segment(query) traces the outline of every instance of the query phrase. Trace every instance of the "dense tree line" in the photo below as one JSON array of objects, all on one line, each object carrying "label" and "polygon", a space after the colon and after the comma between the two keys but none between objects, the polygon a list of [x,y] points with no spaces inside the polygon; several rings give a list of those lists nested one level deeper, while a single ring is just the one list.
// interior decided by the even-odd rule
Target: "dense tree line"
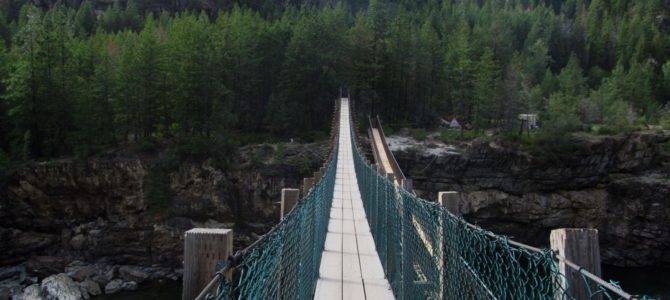
[{"label": "dense tree line", "polygon": [[19,159],[53,157],[95,151],[124,144],[158,140],[194,140],[228,142],[250,136],[302,137],[311,140],[325,135],[333,103],[340,87],[347,86],[363,111],[382,115],[388,122],[423,127],[434,126],[439,115],[456,115],[476,129],[493,128],[504,130],[516,129],[518,113],[538,113],[546,130],[559,134],[588,128],[595,123],[619,132],[638,124],[657,123],[662,116],[670,93],[670,16],[663,0],[634,1],[630,0],[497,0],[390,1],[302,2],[250,1],[240,6],[231,2],[221,7],[190,7],[177,1],[173,10],[157,13],[149,1],[117,1],[105,8],[90,0],[74,5],[42,8],[12,0],[0,4],[0,140],[3,154]]}]

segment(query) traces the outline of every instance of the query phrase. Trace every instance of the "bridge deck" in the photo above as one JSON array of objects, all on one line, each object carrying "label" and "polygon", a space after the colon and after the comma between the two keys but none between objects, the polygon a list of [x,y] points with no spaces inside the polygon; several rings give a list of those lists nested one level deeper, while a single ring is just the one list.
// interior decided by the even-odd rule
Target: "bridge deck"
[{"label": "bridge deck", "polygon": [[333,202],[331,209],[327,236],[320,266],[315,299],[394,299],[389,283],[385,278],[383,268],[375,247],[363,206],[354,168],[350,131],[349,108],[348,99],[342,99],[340,118],[338,161]]}]

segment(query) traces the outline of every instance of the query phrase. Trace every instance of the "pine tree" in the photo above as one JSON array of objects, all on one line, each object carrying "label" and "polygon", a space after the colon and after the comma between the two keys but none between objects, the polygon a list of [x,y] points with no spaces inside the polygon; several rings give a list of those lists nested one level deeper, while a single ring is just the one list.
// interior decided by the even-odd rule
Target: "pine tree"
[{"label": "pine tree", "polygon": [[496,87],[498,80],[499,73],[497,65],[493,58],[493,50],[487,47],[477,63],[474,84],[474,89],[475,99],[472,117],[472,124],[477,129],[485,127],[491,122],[494,116],[495,106]]},{"label": "pine tree", "polygon": [[77,11],[75,18],[76,30],[77,35],[82,36],[86,36],[92,33],[95,29],[96,17],[91,4],[90,1],[87,0],[82,3]]}]

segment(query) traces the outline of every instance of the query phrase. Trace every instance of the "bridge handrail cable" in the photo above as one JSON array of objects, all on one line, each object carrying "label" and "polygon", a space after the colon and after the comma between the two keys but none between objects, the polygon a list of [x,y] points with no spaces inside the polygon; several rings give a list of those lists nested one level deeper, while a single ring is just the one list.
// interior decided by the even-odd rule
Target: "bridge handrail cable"
[{"label": "bridge handrail cable", "polygon": [[[296,204],[294,209],[268,232],[245,248],[239,251],[217,266],[218,271],[195,300],[228,299],[289,299],[298,296],[302,299],[311,298],[316,284],[320,259],[327,229],[329,208],[332,201],[337,161],[340,101],[336,101],[331,132],[331,138],[326,159],[327,167],[325,174]],[[216,287],[216,291],[211,291]]]},{"label": "bridge handrail cable", "polygon": [[[591,273],[552,250],[538,248],[514,241],[467,222],[462,218],[454,215],[445,208],[432,202],[419,198],[410,191],[396,188],[386,177],[380,175],[361,154],[358,143],[358,132],[352,128],[352,136],[357,175],[364,203],[378,250],[383,265],[397,298],[414,295],[435,296],[439,299],[448,294],[452,299],[467,289],[447,288],[448,283],[442,283],[441,287],[418,289],[405,276],[415,277],[413,273],[406,270],[410,266],[404,263],[407,257],[423,256],[424,261],[411,265],[418,274],[432,268],[428,273],[447,272],[447,262],[462,261],[471,276],[476,276],[475,281],[481,281],[486,295],[491,293],[484,280],[509,286],[500,280],[481,278],[485,275],[499,276],[480,263],[469,264],[466,259],[472,260],[476,256],[468,255],[467,250],[455,249],[451,244],[461,242],[447,239],[447,234],[471,240],[468,244],[474,247],[492,247],[488,253],[497,257],[499,263],[502,256],[507,255],[508,267],[514,272],[507,272],[511,275],[526,276],[528,281],[517,283],[526,286],[517,290],[518,294],[513,294],[508,290],[497,288],[500,298],[530,299],[534,296],[547,296],[541,298],[572,299],[568,293],[569,287],[561,287],[558,283],[565,277],[557,270],[556,262],[562,261],[574,272],[578,272],[586,284],[592,299],[650,299],[632,295],[624,291],[614,283],[610,283]],[[445,252],[459,252],[453,258],[441,257],[430,247],[441,248]],[[426,219],[417,221],[421,213],[434,217],[438,216],[439,221]],[[432,232],[432,241],[422,230],[431,226],[438,232]],[[410,242],[409,232],[427,240]],[[377,125],[384,136],[378,116],[375,123],[369,118],[370,126]],[[399,237],[389,237],[384,234],[393,234],[393,229],[402,232]],[[387,153],[390,159],[397,166],[393,153]],[[410,255],[404,252],[414,250],[422,253]],[[489,240],[472,242],[478,236]],[[533,294],[530,290],[542,290],[542,294]],[[527,272],[534,272],[536,278],[529,277]],[[408,205],[415,205],[421,209],[404,207]],[[473,294],[461,294],[461,296],[477,296]],[[355,115],[352,111],[349,117],[353,119]],[[399,249],[400,253],[388,254]],[[400,262],[393,256],[401,256]],[[409,217],[414,224],[408,225]],[[461,231],[448,233],[447,228],[453,231]],[[441,241],[434,237],[444,237]],[[383,214],[396,214],[391,217]],[[451,268],[459,269],[452,264]],[[496,270],[503,273],[507,270]],[[538,280],[544,281],[541,285]]]}]

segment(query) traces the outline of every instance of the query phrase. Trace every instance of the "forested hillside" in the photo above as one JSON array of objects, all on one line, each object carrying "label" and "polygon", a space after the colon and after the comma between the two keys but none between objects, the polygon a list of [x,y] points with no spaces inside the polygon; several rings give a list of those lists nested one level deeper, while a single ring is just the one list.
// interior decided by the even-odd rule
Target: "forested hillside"
[{"label": "forested hillside", "polygon": [[107,2],[93,1],[40,2],[40,7],[21,0],[0,1],[0,161],[85,155],[120,145],[173,142],[194,148],[268,139],[298,137],[309,141],[326,136],[334,101],[341,87],[349,87],[361,110],[379,114],[390,122],[417,127],[435,126],[439,115],[456,115],[477,129],[493,128],[503,131],[516,129],[518,113],[539,113],[543,131],[557,134],[600,127],[614,133],[645,125],[669,123],[666,106],[670,95],[670,0],[508,0],[344,1],[229,1]]}]

